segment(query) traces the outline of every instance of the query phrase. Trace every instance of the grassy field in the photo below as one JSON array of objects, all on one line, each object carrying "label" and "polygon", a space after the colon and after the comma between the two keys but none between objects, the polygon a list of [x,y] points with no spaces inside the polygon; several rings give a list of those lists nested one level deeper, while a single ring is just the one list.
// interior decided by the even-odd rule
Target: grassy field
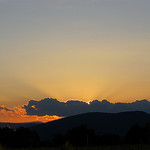
[{"label": "grassy field", "polygon": [[25,148],[15,149],[11,149],[0,147],[0,150],[150,150],[150,145],[132,145],[116,146],[109,146],[93,147],[73,147],[69,145],[65,145],[65,146],[57,148]]}]

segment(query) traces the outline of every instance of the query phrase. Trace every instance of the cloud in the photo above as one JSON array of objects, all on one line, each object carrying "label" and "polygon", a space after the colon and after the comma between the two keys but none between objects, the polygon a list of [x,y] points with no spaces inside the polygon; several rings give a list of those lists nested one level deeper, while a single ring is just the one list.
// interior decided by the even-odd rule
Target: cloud
[{"label": "cloud", "polygon": [[4,110],[5,111],[9,111],[7,112],[11,111],[10,112],[14,110],[12,110],[7,108],[3,105],[0,107],[0,111]]},{"label": "cloud", "polygon": [[11,109],[4,106],[0,106],[0,122],[12,122],[16,123],[27,122],[39,121],[43,122],[47,122],[59,119],[63,117],[70,116],[83,113],[90,112],[109,112],[111,113],[129,111],[143,111],[149,113],[150,113],[150,102],[146,100],[137,101],[130,103],[111,103],[106,100],[98,101],[99,100],[94,100],[88,103],[87,103],[83,101],[78,101],[70,100],[66,102],[61,102],[56,99],[46,98],[45,99],[38,101],[32,100],[31,99],[27,105],[15,107]]},{"label": "cloud", "polygon": [[0,107],[0,122],[11,122],[15,123],[28,122],[34,122],[36,121],[47,122],[62,118],[63,117],[61,117],[54,115],[51,116],[47,115],[42,116],[32,115],[27,115],[27,113],[25,109],[21,107],[15,107],[12,109],[6,108],[5,106],[1,106],[3,107]]},{"label": "cloud", "polygon": [[132,103],[114,103],[116,104],[111,103],[106,100],[98,101],[99,100],[94,100],[88,103],[81,101],[73,101],[61,102],[56,99],[46,98],[44,100],[38,101],[33,100],[29,101],[28,105],[26,105],[23,107],[26,111],[28,116],[29,115],[33,115],[42,116],[48,115],[53,116],[51,115],[62,116],[69,116],[83,113],[90,112],[108,112],[112,113],[114,112],[133,111],[144,111],[148,113],[150,113],[150,102],[146,100],[136,101]]},{"label": "cloud", "polygon": [[49,115],[66,116],[72,115],[75,114],[82,113],[86,112],[88,108],[88,104],[86,102],[80,101],[67,101],[66,103],[62,102],[57,101],[59,100],[53,99],[45,98],[47,99],[44,99],[40,101],[35,101],[33,100],[29,101],[29,104],[24,106],[24,108],[26,111],[28,115],[36,115],[40,116]]}]

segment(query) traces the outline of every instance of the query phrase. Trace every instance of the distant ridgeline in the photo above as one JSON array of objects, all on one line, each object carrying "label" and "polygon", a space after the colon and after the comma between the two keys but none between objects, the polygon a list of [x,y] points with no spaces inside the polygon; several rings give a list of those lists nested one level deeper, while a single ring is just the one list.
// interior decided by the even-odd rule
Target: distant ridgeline
[{"label": "distant ridgeline", "polygon": [[[13,130],[10,128],[6,128],[0,129],[0,145],[9,148],[19,148],[30,147],[31,150],[34,147],[42,148],[47,147],[61,147],[61,149],[73,149],[72,146],[76,147],[76,146],[80,147],[85,146],[92,147],[99,146],[120,145],[122,146],[131,144],[132,145],[134,144],[134,147],[132,149],[136,150],[135,145],[137,145],[137,149],[139,150],[139,145],[141,150],[146,148],[140,147],[143,145],[150,145],[150,115],[144,112],[136,111],[131,112],[111,113],[105,113],[95,112],[82,114],[64,118],[46,123],[38,125],[33,126],[29,128],[23,128],[23,127]],[[123,147],[119,149],[124,149]]]},{"label": "distant ridgeline", "polygon": [[129,111],[143,111],[150,114],[150,102],[146,100],[137,101],[130,103],[111,103],[106,100],[98,101],[99,100],[94,100],[88,103],[81,101],[75,100],[77,101],[71,100],[70,100],[66,102],[61,102],[56,99],[49,98],[45,98],[44,100],[38,101],[33,100],[29,101],[29,104],[24,106],[28,115],[36,115],[40,116],[49,115],[66,116],[70,116],[74,115],[79,114],[90,112],[102,112],[113,113]]},{"label": "distant ridgeline", "polygon": [[7,122],[9,123],[5,122],[0,122],[0,128],[4,128],[7,127],[15,130],[20,127],[24,127],[27,128],[38,125],[42,124],[42,122],[34,122],[20,123],[13,123]]},{"label": "distant ridgeline", "polygon": [[65,134],[70,130],[74,128],[75,127],[79,127],[83,125],[87,126],[89,129],[93,129],[95,133],[95,134],[99,135],[108,134],[113,134],[123,136],[125,136],[130,128],[135,125],[141,126],[142,127],[147,123],[149,123],[149,128],[148,126],[149,134],[150,137],[150,114],[148,114],[144,112],[137,111],[133,111],[131,112],[111,113],[104,113],[96,112],[81,114],[69,117],[65,117],[65,118],[53,121],[39,125],[31,127],[30,129],[37,132],[42,140],[51,140],[55,135],[60,134],[64,135]]}]

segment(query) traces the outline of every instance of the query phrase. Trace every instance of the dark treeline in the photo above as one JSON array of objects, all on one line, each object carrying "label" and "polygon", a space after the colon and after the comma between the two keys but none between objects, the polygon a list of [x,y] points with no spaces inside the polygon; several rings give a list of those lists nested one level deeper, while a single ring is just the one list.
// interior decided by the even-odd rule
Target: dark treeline
[{"label": "dark treeline", "polygon": [[122,145],[131,144],[129,145],[136,144],[150,144],[150,123],[148,123],[143,127],[136,125],[134,125],[127,133],[124,137],[119,136],[119,135],[110,134],[96,135],[93,129],[89,129],[86,125],[84,125],[70,129],[65,135],[59,134],[55,135],[51,141],[40,141],[40,138],[37,133],[26,128],[21,127],[16,130],[15,131],[9,128],[6,128],[0,129],[0,145],[7,147],[15,148],[30,147],[57,147],[62,146],[68,143],[73,146],[80,146],[78,147],[85,146],[101,146],[118,145]]},{"label": "dark treeline", "polygon": [[7,147],[15,148],[26,147],[34,147],[38,146],[38,145],[40,141],[40,139],[37,133],[33,131],[30,131],[29,129],[22,127],[19,128],[15,131],[7,127],[5,128],[0,128],[0,145]]},{"label": "dark treeline", "polygon": [[61,146],[65,144],[66,143],[68,143],[74,146],[92,146],[109,145],[119,145],[121,142],[121,137],[117,135],[110,134],[96,135],[93,129],[88,129],[87,126],[83,125],[82,126],[73,128],[72,130],[68,131],[65,135],[59,134],[55,135],[53,138],[52,142],[53,146]]},{"label": "dark treeline", "polygon": [[136,125],[134,125],[127,133],[124,137],[118,135],[112,134],[106,133],[108,134],[99,135],[95,134],[94,130],[90,129],[89,129],[85,126],[76,127],[69,131],[64,135],[60,134],[55,135],[53,138],[52,142],[53,146],[61,146],[65,144],[67,142],[72,145],[75,146],[101,146],[120,145],[127,145],[146,144],[150,144],[150,123],[148,123],[143,127]]}]

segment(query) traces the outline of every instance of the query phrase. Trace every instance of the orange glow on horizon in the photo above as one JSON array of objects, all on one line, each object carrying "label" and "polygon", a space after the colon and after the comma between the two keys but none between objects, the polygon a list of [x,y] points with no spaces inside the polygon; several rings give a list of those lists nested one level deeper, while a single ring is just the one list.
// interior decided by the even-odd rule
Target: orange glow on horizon
[{"label": "orange glow on horizon", "polygon": [[[38,121],[46,123],[47,122],[63,118],[64,117],[60,117],[55,115],[51,116],[47,115],[43,116],[29,115],[28,116],[26,110],[21,107],[17,106],[19,107],[14,107],[14,109],[8,110],[10,111],[3,109],[1,109],[0,112],[0,122],[8,122],[17,123],[32,122],[38,122]],[[7,107],[3,106],[1,107],[5,108]]]}]

